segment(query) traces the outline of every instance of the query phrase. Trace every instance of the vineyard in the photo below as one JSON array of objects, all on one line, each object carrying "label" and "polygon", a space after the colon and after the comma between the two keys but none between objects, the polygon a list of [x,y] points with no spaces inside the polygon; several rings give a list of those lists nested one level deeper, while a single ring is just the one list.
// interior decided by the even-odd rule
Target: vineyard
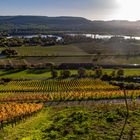
[{"label": "vineyard", "polygon": [[[59,1],[51,0],[29,1],[7,0],[3,1],[1,0],[0,5],[1,9],[0,24],[0,140],[140,140],[140,23],[139,6],[138,0],[133,1],[129,0],[127,2],[119,0],[107,0],[67,1],[63,0]],[[49,17],[49,15],[58,15],[58,17]],[[15,14],[12,16],[3,16],[6,14],[10,15]],[[80,16],[75,18],[74,14]],[[26,13],[32,16],[26,16]],[[48,16],[44,16],[47,12]],[[95,18],[94,21],[89,20]]]},{"label": "vineyard", "polygon": [[8,103],[6,104],[0,104],[0,129],[3,129],[4,125],[7,124],[12,123],[12,124],[17,122],[18,121],[23,119],[23,118],[28,116],[42,109],[43,107],[43,105],[42,104],[38,104],[28,103],[30,104],[25,103],[21,104],[17,103]]},{"label": "vineyard", "polygon": [[[139,103],[134,101],[140,97],[140,90],[125,90],[113,85],[99,79],[86,78],[76,79],[71,78],[67,79],[60,79],[38,80],[14,80],[0,85],[0,128],[4,133],[0,134],[0,138],[5,136],[5,134],[8,134],[7,139],[10,140],[15,140],[14,138],[10,138],[12,133],[10,133],[11,126],[20,129],[16,133],[20,133],[13,136],[18,139],[17,136],[21,139],[27,135],[29,140],[37,139],[41,140],[48,139],[61,139],[64,137],[70,139],[74,137],[77,138],[82,135],[88,139],[89,133],[93,138],[97,138],[93,133],[94,130],[91,124],[95,125],[96,129],[101,129],[107,133],[106,127],[111,131],[110,125],[113,128],[113,122],[117,124],[122,123],[123,119],[126,115],[124,100],[124,92],[126,95],[127,99],[129,99],[129,108],[131,111],[139,110]],[[33,133],[29,134],[28,132],[24,133],[21,129],[22,125],[24,126],[23,129],[29,128],[33,123],[34,128],[30,128],[31,130],[34,129]],[[56,103],[55,107],[49,107],[52,103]],[[78,104],[75,102],[85,102],[85,104]],[[116,100],[116,103],[112,102],[107,102],[112,100]],[[97,135],[103,138],[102,136],[96,132],[94,132]],[[67,126],[68,131],[65,131],[65,126]],[[71,131],[75,135],[71,137]],[[24,121],[28,123],[27,127]],[[42,116],[38,118],[39,115],[42,114]],[[116,126],[115,130],[119,129]],[[76,110],[71,107],[74,106]],[[135,115],[138,119],[137,113]],[[35,126],[37,122],[39,125]],[[37,118],[36,122],[33,121]],[[106,134],[105,137],[109,138]],[[53,116],[49,115],[53,113]],[[116,135],[115,138],[119,138]],[[132,111],[132,113],[130,114],[134,115]],[[99,117],[101,117],[100,122]],[[30,124],[30,119],[32,122]],[[117,133],[115,131],[115,136]],[[102,121],[102,124],[99,123]],[[35,118],[35,114],[37,114]],[[105,116],[102,114],[106,114]],[[128,133],[125,135],[129,135]],[[4,136],[1,135],[4,134]]]},{"label": "vineyard", "polygon": [[98,79],[99,80],[87,79],[70,79],[72,80],[67,79],[65,80],[40,80],[22,81],[12,81],[5,85],[0,85],[0,92],[3,93],[7,92],[14,93],[19,92],[17,93],[26,92],[34,92],[32,93],[41,92],[46,92],[44,93],[53,92],[59,92],[80,91],[86,91],[103,90],[115,90],[119,88],[117,86],[109,85],[109,84]]},{"label": "vineyard", "polygon": [[[42,80],[22,81],[12,81],[8,83],[5,85],[0,85],[0,102],[8,102],[6,101],[14,102],[18,101],[19,102],[24,102],[28,101],[35,102],[40,101],[44,102],[51,101],[70,101],[85,100],[89,100],[110,99],[120,99],[124,98],[124,91],[120,89],[116,86],[110,85],[109,83],[99,80],[101,79],[95,79],[97,80],[87,78],[85,79],[74,79],[54,80]],[[136,99],[134,98],[140,97],[140,90],[127,90],[126,92],[126,96],[131,99]]]},{"label": "vineyard", "polygon": [[[61,92],[43,93],[1,93],[0,96],[0,102],[5,102],[9,101],[11,102],[16,101],[25,102],[29,101],[33,102],[38,101],[46,102],[51,101],[75,101],[88,100],[92,100],[109,99],[123,99],[124,97],[124,91],[122,90],[114,90],[112,91],[92,91],[94,92],[89,91],[85,91],[67,92]],[[134,99],[138,97],[140,97],[140,91],[138,90],[128,90],[127,93],[127,97],[130,99]]]},{"label": "vineyard", "polygon": [[[35,117],[33,117],[26,121],[26,123],[22,122],[18,125],[14,126],[13,130],[12,128],[6,129],[4,134],[0,133],[0,138],[5,138],[1,140],[19,140],[23,139],[32,140],[49,140],[53,139],[55,140],[59,139],[78,140],[91,140],[95,139],[106,140],[118,140],[124,124],[124,118],[126,115],[126,111],[125,104],[114,104],[92,103],[94,104],[83,106],[60,106],[50,107],[52,108],[47,107],[42,111]],[[130,112],[130,116],[122,137],[123,140],[128,140],[132,135],[134,139],[139,140],[140,136],[140,132],[139,134],[140,128],[140,118],[139,120],[140,112],[140,103],[136,104],[130,103],[129,106]],[[134,136],[131,134],[135,133],[135,135]],[[129,133],[132,132],[134,133]]]}]

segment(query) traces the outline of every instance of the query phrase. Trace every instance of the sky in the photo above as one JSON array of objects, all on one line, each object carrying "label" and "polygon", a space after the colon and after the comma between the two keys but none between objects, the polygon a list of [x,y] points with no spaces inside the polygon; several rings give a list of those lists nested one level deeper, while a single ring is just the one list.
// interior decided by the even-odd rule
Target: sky
[{"label": "sky", "polygon": [[84,17],[91,20],[132,20],[132,21],[136,20],[140,20],[140,10],[139,6],[140,4],[140,0],[0,0],[0,15],[33,15],[52,16],[73,16]]}]

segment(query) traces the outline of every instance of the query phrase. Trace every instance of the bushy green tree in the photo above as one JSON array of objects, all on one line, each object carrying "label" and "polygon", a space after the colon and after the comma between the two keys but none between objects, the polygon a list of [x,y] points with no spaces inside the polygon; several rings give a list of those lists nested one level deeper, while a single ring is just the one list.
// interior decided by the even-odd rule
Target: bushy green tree
[{"label": "bushy green tree", "polygon": [[95,76],[98,78],[100,78],[103,74],[102,68],[100,67],[96,69],[95,70]]},{"label": "bushy green tree", "polygon": [[51,77],[53,78],[57,78],[58,76],[58,72],[56,70],[52,70],[51,73]]},{"label": "bushy green tree", "polygon": [[115,77],[116,76],[116,72],[117,71],[113,70],[110,75],[111,77]]},{"label": "bushy green tree", "polygon": [[119,77],[124,76],[124,70],[122,69],[118,69],[117,72],[117,76]]},{"label": "bushy green tree", "polygon": [[82,68],[79,68],[78,71],[78,76],[81,77],[85,77],[86,75],[86,69]]},{"label": "bushy green tree", "polygon": [[71,72],[68,70],[64,70],[60,72],[60,76],[63,78],[67,78],[71,76]]}]

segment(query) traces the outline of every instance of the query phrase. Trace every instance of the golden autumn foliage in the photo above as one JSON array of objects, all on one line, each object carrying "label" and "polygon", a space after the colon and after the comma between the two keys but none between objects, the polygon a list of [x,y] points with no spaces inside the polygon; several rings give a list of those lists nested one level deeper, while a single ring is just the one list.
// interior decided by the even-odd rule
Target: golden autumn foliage
[{"label": "golden autumn foliage", "polygon": [[42,109],[43,108],[43,104],[27,103],[7,103],[5,104],[0,104],[0,122],[4,122],[5,121],[14,119],[18,117],[25,116],[29,114],[32,114],[33,112],[37,112],[37,111]]}]

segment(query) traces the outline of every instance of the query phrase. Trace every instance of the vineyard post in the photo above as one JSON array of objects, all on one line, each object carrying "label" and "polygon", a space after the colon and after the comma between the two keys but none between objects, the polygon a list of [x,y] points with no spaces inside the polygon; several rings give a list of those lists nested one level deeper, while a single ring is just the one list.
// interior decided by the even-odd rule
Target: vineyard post
[{"label": "vineyard post", "polygon": [[125,87],[124,90],[125,103],[127,111],[127,116],[125,117],[129,117],[129,110],[127,98],[126,91]]},{"label": "vineyard post", "polygon": [[1,120],[0,125],[0,130],[4,129],[3,128],[3,122]]},{"label": "vineyard post", "polygon": [[129,115],[129,109],[128,105],[126,92],[126,88],[124,86],[123,90],[124,94],[125,103],[127,114],[126,115],[124,124],[122,129],[118,140],[121,140],[122,138],[123,133],[125,129],[125,125],[126,126]]}]

